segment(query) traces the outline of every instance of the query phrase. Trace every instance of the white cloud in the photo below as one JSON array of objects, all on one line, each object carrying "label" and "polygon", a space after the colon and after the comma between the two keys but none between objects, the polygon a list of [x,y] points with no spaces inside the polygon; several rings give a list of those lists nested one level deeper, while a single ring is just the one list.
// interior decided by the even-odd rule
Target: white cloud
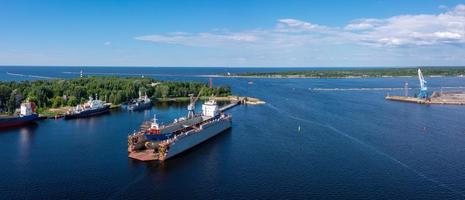
[{"label": "white cloud", "polygon": [[212,33],[206,32],[194,34],[186,33],[178,34],[180,33],[170,33],[162,35],[151,35],[135,37],[135,39],[145,41],[160,43],[175,44],[189,46],[211,47],[220,46],[230,46],[243,43],[249,43],[254,42],[260,40],[260,36],[255,33],[249,32],[240,32],[236,33],[226,32],[214,32]]},{"label": "white cloud", "polygon": [[353,21],[347,25],[345,26],[345,30],[366,30],[375,28],[385,24],[385,20],[377,19],[359,19]]},{"label": "white cloud", "polygon": [[436,15],[401,15],[388,18],[378,19],[374,18],[353,20],[343,28],[326,26],[295,19],[279,19],[275,27],[270,29],[258,30],[248,30],[236,32],[222,31],[216,31],[197,33],[188,33],[182,32],[162,34],[150,35],[135,37],[135,39],[140,40],[161,43],[205,47],[235,47],[239,45],[260,46],[279,48],[281,47],[286,48],[300,46],[322,44],[322,45],[348,43],[359,45],[386,46],[390,47],[436,45],[451,44],[461,45],[465,44],[465,5],[460,5]]},{"label": "white cloud", "polygon": [[459,5],[454,8],[444,13],[436,15],[404,15],[396,16],[384,19],[376,19],[369,22],[361,20],[361,23],[350,23],[345,29],[352,30],[357,27],[364,27],[365,31],[355,35],[354,39],[367,43],[375,44],[385,46],[417,46],[430,45],[453,44],[457,44],[461,45],[465,44],[465,5]]},{"label": "white cloud", "polygon": [[326,29],[326,27],[316,24],[314,24],[307,22],[295,19],[280,19],[277,24],[276,27],[275,31],[280,32],[300,32],[317,31],[321,31]]},{"label": "white cloud", "polygon": [[458,5],[449,9],[444,9],[437,14],[399,15],[386,18],[369,18],[355,19],[340,27],[322,25],[297,19],[279,19],[273,27],[268,28],[233,31],[226,29],[217,29],[197,33],[177,32],[139,36],[133,39],[160,44],[166,44],[206,48],[201,51],[195,50],[192,54],[206,57],[199,60],[206,60],[215,57],[220,60],[225,60],[229,63],[238,63],[238,65],[263,66],[284,65],[288,66],[351,65],[355,66],[360,64],[369,66],[390,65],[414,65],[415,63],[435,65],[446,63],[450,65],[465,63],[465,5]]}]

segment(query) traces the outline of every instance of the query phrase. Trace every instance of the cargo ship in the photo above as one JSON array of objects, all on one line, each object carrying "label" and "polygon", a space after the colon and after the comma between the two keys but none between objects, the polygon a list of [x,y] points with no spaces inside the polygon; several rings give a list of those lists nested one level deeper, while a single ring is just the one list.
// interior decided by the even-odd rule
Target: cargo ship
[{"label": "cargo ship", "polygon": [[142,96],[140,90],[139,92],[139,98],[137,99],[132,100],[128,105],[127,108],[127,110],[133,111],[144,110],[152,107],[152,103],[150,97],[149,99],[146,93],[144,96]]},{"label": "cargo ship", "polygon": [[0,119],[0,128],[4,128],[15,127],[24,125],[32,123],[37,120],[39,119],[39,117],[36,113],[35,108],[36,110],[36,105],[32,102],[28,102],[26,103],[22,103],[20,107],[20,114],[16,116],[1,116]]},{"label": "cargo ship", "polygon": [[91,97],[89,97],[89,101],[82,105],[78,105],[73,109],[65,113],[64,118],[65,119],[69,119],[84,118],[103,114],[109,112],[110,105],[105,103],[105,102],[99,100],[95,100]]},{"label": "cargo ship", "polygon": [[181,153],[219,134],[231,127],[232,117],[221,112],[215,100],[211,99],[206,102],[202,105],[202,114],[194,114],[194,106],[195,102],[198,98],[193,101],[191,96],[191,102],[188,107],[188,115],[174,120],[171,124],[161,125],[159,124],[155,115],[152,122],[146,123],[143,126],[142,130],[134,133],[128,136],[128,147],[129,157],[143,161],[156,160],[163,161]]}]

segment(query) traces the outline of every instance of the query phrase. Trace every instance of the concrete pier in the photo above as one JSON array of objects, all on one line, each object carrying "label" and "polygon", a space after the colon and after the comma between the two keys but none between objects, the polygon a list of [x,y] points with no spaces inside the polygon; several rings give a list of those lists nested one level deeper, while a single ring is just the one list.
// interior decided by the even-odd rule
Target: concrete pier
[{"label": "concrete pier", "polygon": [[434,92],[430,97],[426,99],[422,99],[413,97],[403,96],[386,96],[385,99],[395,101],[399,101],[412,103],[425,104],[435,104],[456,105],[465,105],[465,93],[463,92]]}]

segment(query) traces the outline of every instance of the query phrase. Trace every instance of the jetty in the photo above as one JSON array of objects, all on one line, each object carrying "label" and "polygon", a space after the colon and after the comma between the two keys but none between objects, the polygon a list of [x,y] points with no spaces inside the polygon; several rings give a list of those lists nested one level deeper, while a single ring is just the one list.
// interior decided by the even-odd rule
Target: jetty
[{"label": "jetty", "polygon": [[420,69],[418,69],[418,76],[420,83],[420,89],[419,94],[414,97],[408,96],[408,83],[405,83],[404,90],[405,93],[404,96],[390,96],[389,94],[384,98],[387,100],[406,102],[410,103],[425,104],[436,104],[459,105],[465,105],[465,92],[459,91],[437,92],[433,92],[432,95],[428,95],[428,89],[426,85],[427,81],[424,78],[422,73]]},{"label": "jetty", "polygon": [[424,98],[425,99],[420,98],[405,96],[386,96],[386,100],[398,101],[411,103],[424,104],[434,104],[455,105],[465,105],[465,92],[435,92],[430,96],[432,97]]}]

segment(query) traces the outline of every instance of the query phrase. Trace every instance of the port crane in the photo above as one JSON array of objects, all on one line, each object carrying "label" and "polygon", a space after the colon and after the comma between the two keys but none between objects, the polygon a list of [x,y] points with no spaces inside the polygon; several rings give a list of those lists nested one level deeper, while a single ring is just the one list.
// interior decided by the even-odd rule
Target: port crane
[{"label": "port crane", "polygon": [[[203,92],[204,88],[201,88],[201,89],[196,97],[194,97],[194,94],[189,94],[190,100],[190,102],[188,106],[187,107],[188,113],[187,118],[189,119],[194,117],[195,113],[195,104],[200,97],[201,93]],[[210,76],[209,81],[209,88],[212,88],[213,86],[212,79]]]},{"label": "port crane", "polygon": [[418,96],[419,97],[417,98],[426,99],[428,95],[427,94],[427,88],[426,84],[427,82],[424,78],[422,73],[420,69],[418,69],[418,76],[420,84],[420,91]]},{"label": "port crane", "polygon": [[195,97],[194,98],[194,94],[190,94],[189,97],[190,95],[190,102],[188,106],[187,107],[188,113],[187,117],[188,119],[193,118],[195,113],[194,114],[195,108],[195,104],[199,98],[201,94],[202,90],[203,92],[203,87],[199,92],[197,96]]}]

